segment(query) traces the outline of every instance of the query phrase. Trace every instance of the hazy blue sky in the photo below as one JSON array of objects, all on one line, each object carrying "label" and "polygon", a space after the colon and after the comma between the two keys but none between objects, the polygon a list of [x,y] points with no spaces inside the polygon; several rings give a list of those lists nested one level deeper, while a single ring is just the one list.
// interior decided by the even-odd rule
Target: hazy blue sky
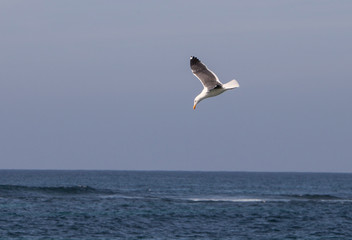
[{"label": "hazy blue sky", "polygon": [[[352,172],[352,1],[297,0],[277,1],[101,1],[80,0],[36,1],[0,0],[0,168],[21,169],[101,169],[134,170],[217,170],[240,171],[303,171]],[[202,85],[193,75],[189,67],[190,55],[198,56],[224,83],[234,78],[240,82],[240,88],[203,101],[193,110],[193,99],[202,89]]]}]

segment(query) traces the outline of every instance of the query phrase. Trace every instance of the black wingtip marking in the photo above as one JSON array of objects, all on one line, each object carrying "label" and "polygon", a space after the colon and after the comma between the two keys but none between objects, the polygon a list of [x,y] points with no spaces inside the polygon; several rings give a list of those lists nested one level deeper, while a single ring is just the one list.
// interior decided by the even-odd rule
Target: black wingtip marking
[{"label": "black wingtip marking", "polygon": [[200,62],[200,61],[197,57],[191,56],[190,63],[191,66],[196,64]]}]

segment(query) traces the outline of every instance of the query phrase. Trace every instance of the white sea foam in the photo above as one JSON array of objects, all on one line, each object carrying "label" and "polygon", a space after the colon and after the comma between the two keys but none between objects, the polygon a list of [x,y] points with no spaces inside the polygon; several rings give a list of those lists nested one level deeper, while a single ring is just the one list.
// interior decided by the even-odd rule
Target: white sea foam
[{"label": "white sea foam", "polygon": [[134,196],[130,196],[118,194],[113,194],[111,195],[106,195],[100,196],[101,198],[108,199],[142,199],[146,197]]},{"label": "white sea foam", "polygon": [[322,202],[332,202],[341,203],[348,202],[352,202],[352,199],[333,199],[329,200],[319,200]]},{"label": "white sea foam", "polygon": [[191,198],[187,200],[198,202],[266,202],[267,200],[268,199],[252,198]]}]

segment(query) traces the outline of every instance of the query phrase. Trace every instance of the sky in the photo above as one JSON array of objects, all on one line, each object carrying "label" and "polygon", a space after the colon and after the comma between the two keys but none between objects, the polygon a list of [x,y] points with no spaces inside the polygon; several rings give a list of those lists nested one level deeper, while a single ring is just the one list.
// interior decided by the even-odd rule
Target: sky
[{"label": "sky", "polygon": [[[71,169],[126,170],[245,171],[352,172],[352,93],[352,1],[303,0],[233,1],[138,1],[88,0],[32,1],[0,0],[0,169]],[[193,110],[193,99],[202,91],[202,85],[189,68],[189,56],[196,56],[224,82],[235,79],[239,82],[240,88],[226,92],[216,97],[204,100]]]}]

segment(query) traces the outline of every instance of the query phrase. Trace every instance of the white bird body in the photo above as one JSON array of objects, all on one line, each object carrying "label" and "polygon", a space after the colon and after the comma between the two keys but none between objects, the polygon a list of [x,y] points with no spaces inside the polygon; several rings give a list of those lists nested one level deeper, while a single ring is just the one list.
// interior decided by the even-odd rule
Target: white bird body
[{"label": "white bird body", "polygon": [[191,57],[190,63],[193,74],[200,80],[204,87],[202,91],[194,100],[194,104],[193,109],[195,109],[196,105],[202,100],[207,98],[216,96],[226,91],[226,90],[233,89],[239,87],[239,83],[235,80],[233,80],[227,83],[223,84],[219,81],[218,77],[203,64],[199,59],[195,57]]},{"label": "white bird body", "polygon": [[204,99],[207,98],[216,96],[224,92],[225,91],[227,91],[223,88],[220,88],[214,89],[210,91],[208,89],[204,88],[200,94],[196,96],[198,97],[194,98],[198,100],[196,101],[199,102]]}]

